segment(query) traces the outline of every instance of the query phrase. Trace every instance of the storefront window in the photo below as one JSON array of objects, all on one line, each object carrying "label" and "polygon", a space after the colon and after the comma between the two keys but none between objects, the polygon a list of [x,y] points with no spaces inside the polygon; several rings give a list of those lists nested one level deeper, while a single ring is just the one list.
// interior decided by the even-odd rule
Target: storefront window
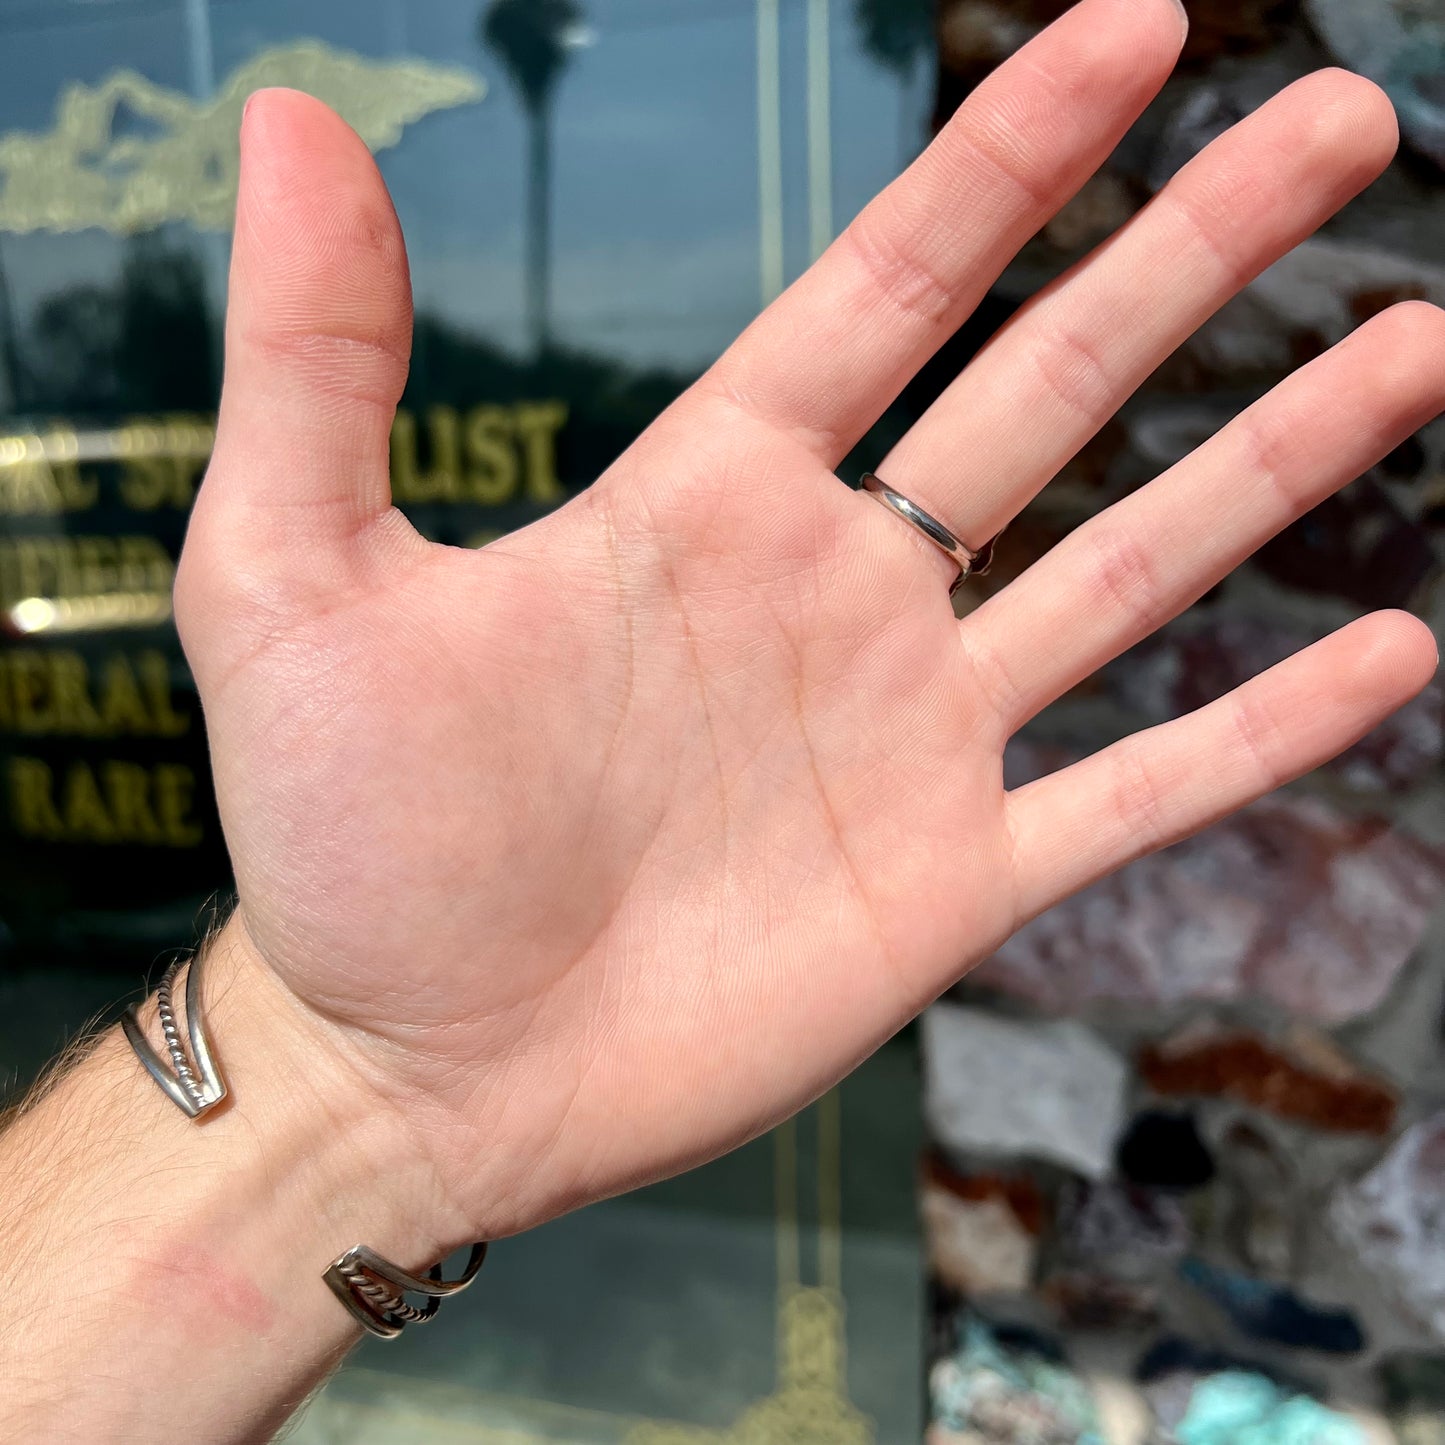
[{"label": "storefront window", "polygon": [[[924,143],[934,74],[926,22],[887,44],[842,0],[587,0],[537,48],[478,0],[116,2],[9,5],[0,14],[9,78],[0,106],[0,763],[6,772],[3,832],[0,1064],[19,1085],[92,1012],[122,999],[161,952],[189,944],[228,882],[198,706],[169,618],[172,569],[213,436],[240,111],[247,92],[273,83],[306,89],[335,106],[375,151],[407,235],[416,307],[413,371],[392,436],[393,495],[429,537],[471,547],[543,515],[589,484]],[[482,1291],[441,1330],[360,1352],[300,1425],[297,1441],[444,1440],[696,1442],[734,1438],[916,1441],[922,1428],[924,1303],[914,1215],[918,1085],[912,1049],[902,1042],[801,1119],[708,1170],[566,1220],[494,1250]]]}]

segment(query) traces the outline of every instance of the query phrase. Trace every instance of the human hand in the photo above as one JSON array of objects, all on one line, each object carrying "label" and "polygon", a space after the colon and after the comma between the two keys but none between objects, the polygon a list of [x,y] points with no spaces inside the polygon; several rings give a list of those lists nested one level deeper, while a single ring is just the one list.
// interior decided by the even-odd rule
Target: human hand
[{"label": "human hand", "polygon": [[[387,434],[406,371],[411,309],[402,242],[380,178],[360,141],[317,102],[286,91],[257,96],[246,116],[219,438],[182,558],[176,612],[204,702],[246,945],[297,1001],[298,1038],[355,1065],[357,1108],[396,1109],[473,1235],[492,1238],[724,1151],[813,1099],[1029,917],[1132,857],[1188,834],[1343,749],[1426,683],[1437,659],[1429,631],[1400,613],[1366,618],[1207,708],[1010,794],[1001,783],[1004,741],[1050,701],[1193,601],[1270,535],[1367,467],[1445,406],[1445,316],[1419,303],[1396,307],[1305,368],[1161,478],[1090,522],[960,623],[948,603],[948,561],[874,500],[841,486],[832,471],[925,359],[960,325],[1019,247],[1101,162],[1167,76],[1182,42],[1182,16],[1167,0],[1085,0],[983,84],[925,154],[591,489],[542,521],[474,553],[424,542],[389,504]],[[1016,315],[881,465],[881,476],[975,544],[1001,529],[1199,322],[1384,168],[1396,143],[1389,103],[1368,81],[1329,71],[1299,82],[1211,146],[1121,231]]]}]

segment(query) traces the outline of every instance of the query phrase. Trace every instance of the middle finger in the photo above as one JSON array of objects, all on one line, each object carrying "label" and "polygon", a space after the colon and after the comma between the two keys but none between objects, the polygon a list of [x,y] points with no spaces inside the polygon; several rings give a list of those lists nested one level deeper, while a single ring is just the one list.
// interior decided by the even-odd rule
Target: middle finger
[{"label": "middle finger", "polygon": [[1101,427],[1156,367],[1225,302],[1355,195],[1388,164],[1398,140],[1390,102],[1374,84],[1344,71],[1327,69],[1293,84],[1202,151],[1138,215],[1029,302],[995,335],[877,469],[890,485],[938,517],[975,549],[1000,530]]}]

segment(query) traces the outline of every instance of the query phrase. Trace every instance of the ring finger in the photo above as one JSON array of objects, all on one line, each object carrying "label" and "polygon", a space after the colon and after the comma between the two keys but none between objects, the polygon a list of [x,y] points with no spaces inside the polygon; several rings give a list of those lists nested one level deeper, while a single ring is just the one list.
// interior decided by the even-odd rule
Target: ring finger
[{"label": "ring finger", "polygon": [[1100,428],[1159,364],[1244,285],[1309,234],[1382,170],[1395,149],[1397,134],[1390,103],[1373,84],[1344,71],[1323,71],[1297,82],[1215,141],[1183,169],[1140,214],[1025,305],[986,345],[878,468],[887,483],[936,516],[975,549],[1002,528]]}]

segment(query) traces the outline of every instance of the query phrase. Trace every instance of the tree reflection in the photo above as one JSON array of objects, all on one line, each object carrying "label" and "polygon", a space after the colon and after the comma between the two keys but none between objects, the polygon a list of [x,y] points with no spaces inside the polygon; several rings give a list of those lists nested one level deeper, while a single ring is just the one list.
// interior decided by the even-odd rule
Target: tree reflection
[{"label": "tree reflection", "polygon": [[917,118],[911,114],[913,81],[920,59],[930,53],[935,43],[935,8],[933,0],[855,0],[854,13],[863,47],[884,67],[899,79],[900,133],[903,144],[902,164],[906,164],[915,151],[916,132],[922,129]]},{"label": "tree reflection", "polygon": [[855,14],[864,47],[886,68],[894,72],[905,82],[911,80],[918,60],[934,43],[934,11],[930,0],[855,0]]},{"label": "tree reflection", "polygon": [[218,389],[207,299],[199,260],[192,251],[168,244],[158,232],[128,240],[117,287],[83,282],[47,297],[36,309],[25,358],[30,407],[39,411],[83,413],[211,410],[216,404]]},{"label": "tree reflection", "polygon": [[575,0],[493,0],[481,19],[482,42],[499,55],[516,88],[528,120],[528,174],[525,296],[528,327],[535,353],[540,356],[550,347],[550,265],[551,113],[554,94],[570,54],[583,37],[583,11]]},{"label": "tree reflection", "polygon": [[18,340],[17,329],[3,253],[0,251],[0,363],[8,390],[7,402],[12,411],[24,412],[29,404],[29,389],[26,383],[26,371]]}]

